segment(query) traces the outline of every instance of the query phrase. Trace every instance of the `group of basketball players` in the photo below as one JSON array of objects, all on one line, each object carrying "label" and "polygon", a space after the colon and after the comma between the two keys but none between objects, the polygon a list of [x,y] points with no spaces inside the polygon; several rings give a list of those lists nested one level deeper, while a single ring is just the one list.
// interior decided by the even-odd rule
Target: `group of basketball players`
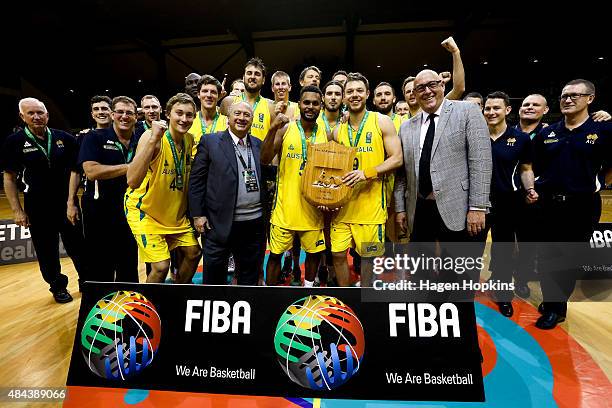
[{"label": "group of basketball players", "polygon": [[[81,218],[76,192],[81,179],[86,180],[82,203],[85,252],[90,254],[85,266],[77,267],[81,280],[112,280],[137,281],[135,251],[138,246],[141,261],[147,262],[148,282],[164,282],[170,270],[176,283],[191,282],[202,255],[197,232],[206,240],[206,225],[193,224],[188,207],[190,172],[200,140],[213,133],[226,131],[233,123],[230,113],[235,104],[245,101],[251,111],[250,136],[262,140],[260,163],[275,168],[276,178],[254,180],[272,195],[268,239],[269,254],[265,283],[274,286],[287,278],[281,274],[282,255],[290,250],[298,260],[301,247],[306,253],[304,286],[311,287],[319,282],[347,286],[351,285],[347,256],[350,249],[357,270],[360,257],[382,256],[385,240],[399,240],[402,227],[396,228],[392,208],[393,175],[403,162],[399,132],[401,124],[421,112],[414,88],[414,77],[407,77],[402,86],[403,101],[397,101],[394,89],[388,82],[382,82],[372,89],[363,74],[338,71],[321,87],[322,73],[315,65],[305,68],[298,79],[301,89],[298,103],[290,101],[291,77],[281,70],[271,75],[272,100],[260,95],[268,74],[262,59],[252,58],[246,63],[243,78],[233,82],[228,96],[222,83],[211,75],[190,74],[186,79],[185,91],[170,98],[163,111],[167,120],[162,120],[162,104],[154,95],[144,95],[140,108],[130,97],[94,97],[91,101],[91,113],[97,128],[78,133],[78,151],[72,152],[74,164],[65,164],[71,171],[66,215],[70,223],[75,226]],[[307,144],[327,143],[329,139],[357,149],[358,166],[343,177],[342,181],[353,189],[350,201],[337,211],[312,207],[301,193],[301,179],[307,159]],[[27,167],[27,153],[36,151],[44,155],[38,159],[52,167],[53,146],[61,144],[45,131],[49,113],[40,101],[27,98],[20,102],[20,114],[26,124],[25,148],[17,141],[13,150],[6,150],[3,168],[10,176]],[[504,93],[495,93],[485,99],[477,94],[469,94],[465,99],[481,104],[492,135],[505,131],[509,102]],[[535,135],[542,127],[541,118],[547,111],[546,100],[539,95],[529,95],[523,103],[516,132]],[[453,88],[446,95],[446,99],[461,99],[465,90],[464,73],[458,46],[450,37],[441,44],[453,57],[453,70],[439,75],[445,85],[452,79]],[[67,301],[64,281],[45,277],[58,302]],[[10,180],[8,194],[18,223],[30,225],[18,211]],[[8,166],[8,151],[17,151],[26,159],[19,165]],[[372,274],[364,268],[361,280],[364,286],[371,286]],[[113,243],[110,253],[100,254],[101,241]],[[115,226],[122,223],[129,225],[119,237]],[[368,110],[366,104],[371,94],[375,111]],[[328,276],[316,276],[328,267],[334,272]],[[528,296],[524,280],[516,284]],[[301,284],[299,269],[292,281]],[[144,119],[136,121],[140,110]]]}]

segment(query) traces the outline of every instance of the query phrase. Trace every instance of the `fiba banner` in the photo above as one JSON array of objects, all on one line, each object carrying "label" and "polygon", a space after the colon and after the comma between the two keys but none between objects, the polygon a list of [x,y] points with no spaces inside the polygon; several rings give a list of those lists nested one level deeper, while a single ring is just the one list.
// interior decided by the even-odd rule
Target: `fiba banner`
[{"label": "fiba banner", "polygon": [[[13,220],[3,219],[0,222],[0,265],[5,265],[33,261],[37,259],[33,244],[30,235],[29,229],[15,224]],[[63,245],[60,239],[60,256],[66,256]]]},{"label": "fiba banner", "polygon": [[83,293],[67,385],[149,389],[246,395],[358,399],[484,401],[484,393],[473,303],[412,303],[362,302],[362,288],[328,288],[254,287],[109,283],[86,283]]}]

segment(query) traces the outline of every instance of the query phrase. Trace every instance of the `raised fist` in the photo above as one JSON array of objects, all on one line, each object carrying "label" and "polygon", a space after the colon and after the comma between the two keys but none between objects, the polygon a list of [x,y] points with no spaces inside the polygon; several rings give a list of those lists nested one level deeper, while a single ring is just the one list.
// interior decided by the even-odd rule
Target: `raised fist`
[{"label": "raised fist", "polygon": [[287,105],[284,101],[280,101],[275,104],[275,114],[284,113],[282,114],[286,113],[287,109]]},{"label": "raised fist", "polygon": [[280,128],[289,122],[291,120],[283,113],[277,113],[274,120],[271,126],[277,129]]},{"label": "raised fist", "polygon": [[160,140],[165,131],[168,127],[167,122],[163,120],[159,120],[157,121],[152,121],[151,131],[152,133],[152,137],[157,140]]},{"label": "raised fist", "polygon": [[444,84],[448,83],[451,79],[451,73],[447,71],[445,71],[440,73],[440,76]]},{"label": "raised fist", "polygon": [[459,49],[453,37],[448,37],[448,38],[444,40],[441,44],[445,49],[452,53],[459,52]]}]

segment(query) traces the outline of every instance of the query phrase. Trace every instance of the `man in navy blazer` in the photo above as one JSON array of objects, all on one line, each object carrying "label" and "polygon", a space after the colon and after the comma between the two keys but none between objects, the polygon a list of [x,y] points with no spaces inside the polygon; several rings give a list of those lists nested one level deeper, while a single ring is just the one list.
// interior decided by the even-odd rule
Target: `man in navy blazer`
[{"label": "man in navy blazer", "polygon": [[257,285],[259,272],[262,268],[266,242],[265,191],[259,158],[260,154],[261,141],[249,134],[253,118],[253,111],[248,103],[241,102],[231,105],[228,114],[228,130],[212,134],[201,138],[192,167],[189,183],[189,206],[196,230],[202,234],[203,242],[204,284],[226,284],[228,257],[232,253],[236,264],[237,284],[242,285]]}]

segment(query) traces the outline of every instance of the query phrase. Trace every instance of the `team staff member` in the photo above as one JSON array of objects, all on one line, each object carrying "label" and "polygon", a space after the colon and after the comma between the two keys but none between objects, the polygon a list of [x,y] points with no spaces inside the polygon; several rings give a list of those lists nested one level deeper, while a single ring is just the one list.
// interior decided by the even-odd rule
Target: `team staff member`
[{"label": "team staff member", "polygon": [[402,115],[400,116],[407,115],[409,112],[409,107],[406,101],[402,100],[401,100],[396,103],[395,108],[395,113],[398,115]]},{"label": "team staff member", "polygon": [[[220,107],[221,113],[226,114],[231,104],[243,101],[247,102],[252,108],[253,112],[251,134],[261,140],[265,138],[270,127],[271,122],[275,113],[275,109],[274,102],[266,98],[261,96],[261,90],[265,82],[266,68],[262,60],[256,57],[250,59],[245,65],[243,81],[245,86],[245,92],[240,96],[231,97],[224,99]],[[277,107],[280,111],[284,110],[281,103]]]},{"label": "team staff member", "polygon": [[139,142],[137,152],[133,161],[128,165],[127,178],[129,188],[126,194],[125,207],[128,222],[136,240],[142,260],[151,264],[151,269],[146,282],[161,283],[165,281],[170,265],[170,251],[176,249],[178,253],[177,273],[175,279],[175,283],[190,283],[197,267],[201,252],[193,230],[187,217],[187,188],[191,167],[191,156],[193,137],[188,131],[194,120],[196,113],[196,107],[191,97],[183,92],[171,97],[166,106],[166,115],[169,120],[169,128],[163,121],[153,121],[151,130],[145,132]]},{"label": "team staff member", "polygon": [[[64,304],[73,300],[67,289],[68,277],[61,273],[59,257],[59,234],[68,254],[72,259],[80,281],[89,279],[84,260],[82,243],[83,239],[80,225],[71,225],[66,218],[66,203],[70,173],[74,167],[78,151],[76,142],[73,136],[65,132],[47,127],[49,115],[44,103],[34,98],[26,98],[19,101],[19,116],[25,123],[25,128],[9,136],[5,141],[0,152],[0,167],[4,172],[3,178],[5,191],[14,217],[15,223],[23,227],[29,227],[31,236],[43,278],[48,284],[56,302]],[[24,195],[24,207],[22,207],[18,196],[17,177],[21,172],[25,186]]]},{"label": "team staff member", "polygon": [[[352,246],[361,257],[380,256],[383,252],[384,229],[387,216],[386,195],[384,190],[383,175],[402,166],[402,154],[400,141],[390,119],[386,116],[366,109],[366,102],[369,96],[369,82],[361,73],[352,73],[348,75],[344,92],[349,111],[349,121],[339,125],[334,132],[334,139],[343,145],[357,148],[358,168],[346,174],[343,178],[343,182],[354,189],[350,201],[340,210],[331,223],[331,242],[337,280],[340,286],[348,286],[349,279],[346,250]],[[367,286],[371,285],[371,270],[362,270],[362,285]]]},{"label": "team staff member", "polygon": [[261,141],[249,135],[254,112],[247,102],[239,102],[229,106],[229,128],[224,132],[217,132],[201,139],[192,169],[189,182],[189,209],[194,222],[195,229],[203,235],[204,284],[227,284],[228,258],[232,252],[236,265],[237,283],[241,285],[257,285],[259,275],[262,269],[266,243],[266,194],[262,194],[260,155]]},{"label": "team staff member", "polygon": [[[301,192],[301,178],[307,159],[308,144],[326,143],[328,138],[324,127],[318,127],[317,120],[321,109],[322,93],[318,87],[309,85],[302,88],[300,94],[300,119],[290,122],[288,117],[281,113],[277,115],[266,138],[262,144],[261,159],[262,164],[270,163],[275,156],[280,154],[276,193],[272,207],[270,231],[270,255],[268,259],[266,281],[268,285],[276,284],[279,276],[282,253],[292,248],[295,234],[299,235],[299,242],[306,253],[305,270],[306,274],[304,287],[313,287],[322,252],[326,249],[323,230],[323,216],[321,212],[306,201]],[[292,249],[299,252],[299,248]]]},{"label": "team staff member", "polygon": [[[492,177],[490,198],[491,204],[490,212],[486,216],[486,225],[485,230],[491,229],[493,245],[491,252],[491,280],[499,280],[504,283],[511,283],[513,271],[518,272],[513,256],[520,213],[521,201],[526,199],[529,204],[533,204],[538,198],[534,188],[534,178],[532,167],[531,142],[528,135],[509,126],[506,122],[506,117],[511,111],[508,95],[503,92],[493,92],[487,96],[484,108],[484,115],[488,126],[491,142],[492,166]],[[496,299],[500,312],[507,317],[513,316],[512,291],[499,290],[496,294]],[[527,285],[520,275],[515,274],[516,286]],[[518,174],[524,190],[519,191],[514,178]],[[523,191],[527,192],[524,198]]]},{"label": "team staff member", "polygon": [[[567,301],[574,289],[577,275],[577,269],[558,271],[549,266],[552,257],[559,256],[550,242],[560,242],[576,244],[582,242],[587,246],[593,231],[594,194],[600,190],[601,186],[598,176],[605,175],[606,183],[612,181],[610,172],[612,144],[612,125],[608,122],[596,122],[589,116],[588,109],[595,98],[595,87],[592,82],[582,79],[577,79],[567,83],[561,92],[560,103],[561,112],[564,116],[563,120],[545,128],[534,139],[534,170],[537,177],[536,188],[540,196],[540,242],[547,243],[541,251],[541,287],[544,301],[540,309],[544,314],[536,321],[536,326],[541,329],[551,329],[566,319]],[[580,251],[566,245],[557,249],[565,255],[575,258]]]},{"label": "team staff member", "polygon": [[159,100],[156,96],[152,95],[144,95],[141,100],[141,109],[144,115],[144,119],[142,121],[138,121],[135,126],[135,135],[139,138],[147,130],[151,129],[152,123],[154,121],[159,121],[161,113],[161,105]]},{"label": "team staff member", "polygon": [[91,264],[92,279],[102,281],[111,281],[138,282],[137,261],[137,246],[126,219],[123,202],[127,185],[126,174],[128,165],[133,159],[138,141],[134,133],[137,106],[134,100],[125,96],[118,96],[113,99],[111,103],[113,124],[110,128],[95,131],[84,140],[80,150],[78,162],[82,167],[87,177],[87,181],[82,200],[85,241],[89,255],[88,260]]},{"label": "team staff member", "polygon": [[198,82],[198,92],[201,109],[198,113],[189,131],[189,133],[194,137],[192,153],[192,160],[197,152],[197,146],[202,136],[226,130],[228,125],[228,117],[218,112],[217,103],[222,91],[222,85],[216,78],[210,75],[203,75]]}]

